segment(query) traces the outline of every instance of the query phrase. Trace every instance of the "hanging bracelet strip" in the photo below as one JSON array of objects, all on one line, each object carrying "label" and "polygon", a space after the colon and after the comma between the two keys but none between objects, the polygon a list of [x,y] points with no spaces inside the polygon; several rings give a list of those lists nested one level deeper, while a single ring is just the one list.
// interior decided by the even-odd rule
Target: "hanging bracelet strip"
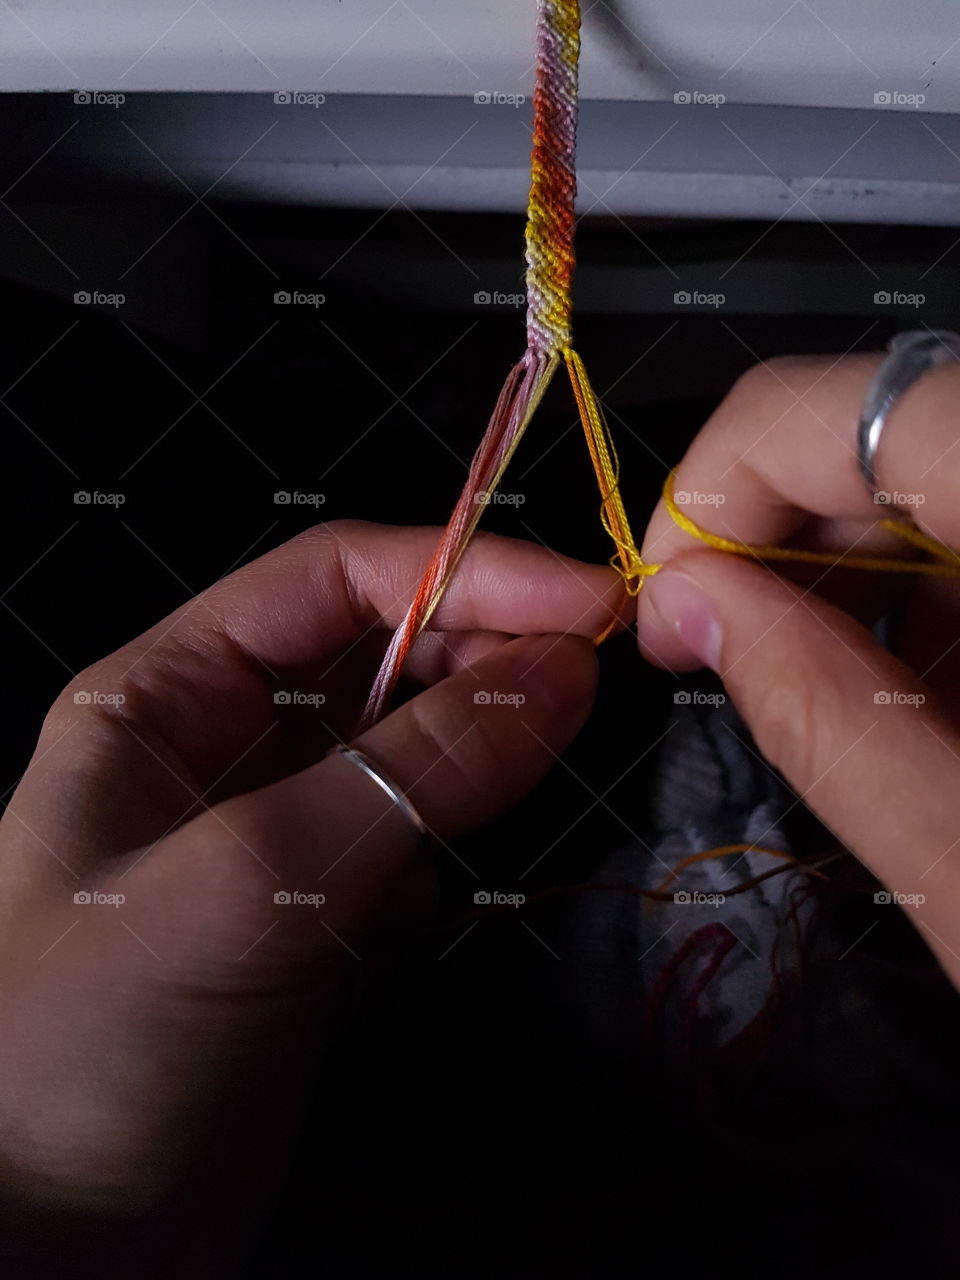
[{"label": "hanging bracelet strip", "polygon": [[391,640],[361,721],[361,729],[374,724],[385,710],[412,645],[430,621],[450,583],[476,529],[485,505],[479,497],[495,492],[558,367],[566,366],[601,492],[602,521],[617,548],[611,562],[622,575],[626,592],[636,595],[645,573],[620,496],[616,455],[603,412],[571,337],[571,289],[575,264],[576,139],[579,107],[580,0],[538,0],[536,73],[530,189],[526,230],[527,350],[507,378],[472,464],[463,490],[406,615]]},{"label": "hanging bracelet strip", "polygon": [[[526,229],[527,349],[508,375],[469,470],[466,483],[403,620],[391,640],[366,705],[359,729],[368,728],[384,714],[413,644],[428,625],[451,582],[487,505],[482,498],[495,492],[557,369],[565,365],[601,494],[601,520],[615,547],[610,563],[621,576],[626,595],[637,596],[645,580],[663,567],[642,561],[620,494],[618,460],[603,409],[592,387],[582,359],[572,346],[572,286],[575,264],[574,244],[581,9],[579,0],[537,0],[537,53],[530,183]],[[672,472],[662,490],[665,507],[677,525],[709,547],[771,564],[788,562],[940,577],[960,577],[960,555],[922,532],[910,519],[883,519],[881,525],[932,557],[928,562],[744,544],[715,534],[696,524],[674,501]],[[615,620],[595,641],[598,645],[616,626]]]}]

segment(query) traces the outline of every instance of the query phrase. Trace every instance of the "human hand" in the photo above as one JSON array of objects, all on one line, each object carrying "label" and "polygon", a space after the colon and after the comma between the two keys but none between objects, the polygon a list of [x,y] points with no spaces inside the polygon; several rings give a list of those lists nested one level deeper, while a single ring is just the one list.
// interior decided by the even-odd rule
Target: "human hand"
[{"label": "human hand", "polygon": [[[960,582],[807,567],[784,577],[743,557],[700,547],[673,522],[661,502],[645,533],[644,559],[668,566],[647,581],[637,603],[640,646],[649,661],[676,670],[707,665],[719,673],[760,748],[837,837],[867,864],[906,910],[956,986],[960,986],[960,717]],[[960,546],[960,371],[952,364],[922,378],[898,402],[882,435],[877,462],[879,488],[908,505],[875,504],[857,468],[858,417],[881,355],[842,357],[781,358],[756,367],[740,380],[694,441],[676,474],[675,491],[689,496],[688,514],[713,533],[751,544],[775,543],[910,559],[908,545],[876,523],[893,515],[913,514],[920,530],[952,547]],[[881,647],[863,622],[878,616],[901,593],[904,611],[895,657]]]},{"label": "human hand", "polygon": [[[437,532],[345,522],[316,528],[215,585],[145,634],[74,678],[45,720],[37,751],[0,824],[0,1047],[0,1165],[2,1244],[22,1268],[74,1276],[106,1274],[108,1263],[136,1261],[138,1275],[234,1274],[284,1174],[305,1096],[371,933],[388,921],[416,919],[430,906],[434,867],[409,823],[375,783],[329,747],[352,732],[384,646],[436,542]],[[592,705],[596,667],[589,638],[609,624],[621,591],[612,570],[579,564],[532,545],[485,534],[477,538],[407,671],[428,688],[355,741],[408,795],[442,846],[511,807],[536,783],[580,728]],[[275,902],[275,893],[324,894],[323,906]],[[475,703],[477,691],[523,696],[522,707],[509,697]]]}]

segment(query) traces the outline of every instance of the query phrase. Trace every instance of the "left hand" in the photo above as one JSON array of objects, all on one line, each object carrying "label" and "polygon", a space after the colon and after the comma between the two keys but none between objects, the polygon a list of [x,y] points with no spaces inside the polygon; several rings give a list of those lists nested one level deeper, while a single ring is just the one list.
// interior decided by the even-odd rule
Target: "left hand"
[{"label": "left hand", "polygon": [[[440,532],[343,522],[314,529],[210,588],[138,639],[74,678],[46,718],[37,751],[0,824],[0,1168],[3,1190],[0,1245],[15,1254],[20,1274],[102,1275],[135,1262],[138,1275],[235,1275],[283,1178],[305,1099],[369,938],[381,924],[417,920],[430,905],[434,869],[399,810],[365,774],[327,749],[353,730],[391,628],[396,626]],[[408,673],[427,688],[355,742],[407,793],[442,846],[515,804],[547,771],[590,713],[597,665],[588,639],[608,625],[621,594],[612,570],[580,564],[530,544],[482,534],[470,550],[427,635],[415,647]],[[321,906],[276,902],[281,891],[325,896]],[[478,690],[506,695],[477,703]]]}]

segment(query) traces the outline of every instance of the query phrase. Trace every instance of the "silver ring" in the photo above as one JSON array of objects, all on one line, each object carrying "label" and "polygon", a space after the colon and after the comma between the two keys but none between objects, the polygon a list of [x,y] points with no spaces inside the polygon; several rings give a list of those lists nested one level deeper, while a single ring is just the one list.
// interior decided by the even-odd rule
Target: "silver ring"
[{"label": "silver ring", "polygon": [[889,354],[877,372],[870,386],[858,427],[858,459],[860,471],[873,496],[877,493],[876,455],[884,428],[891,412],[897,401],[920,377],[952,361],[960,360],[960,335],[948,330],[922,330],[906,332],[895,336],[888,346]]},{"label": "silver ring", "polygon": [[416,808],[406,795],[371,759],[361,752],[346,745],[338,745],[327,754],[339,754],[357,767],[374,781],[394,803],[414,830],[419,841],[425,844],[430,836],[429,829]]}]

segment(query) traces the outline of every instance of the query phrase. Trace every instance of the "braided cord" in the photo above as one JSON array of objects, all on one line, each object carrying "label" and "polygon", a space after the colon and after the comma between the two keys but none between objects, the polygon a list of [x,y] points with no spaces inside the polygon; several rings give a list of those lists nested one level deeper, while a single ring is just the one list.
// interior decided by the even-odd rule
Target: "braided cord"
[{"label": "braided cord", "polygon": [[[526,229],[527,351],[508,376],[473,461],[463,490],[434,555],[426,569],[403,622],[392,639],[364,713],[362,727],[369,727],[384,713],[411,648],[437,610],[471,540],[490,492],[496,489],[560,363],[566,366],[600,490],[602,522],[616,549],[610,564],[620,573],[627,595],[637,595],[646,580],[663,566],[643,561],[635,543],[620,491],[616,451],[600,401],[592,387],[582,360],[571,345],[571,290],[575,265],[574,239],[581,10],[579,0],[538,0],[536,77],[529,203]],[[885,526],[933,557],[925,562],[812,552],[768,546],[755,547],[709,533],[679,509],[673,494],[671,473],[664,487],[664,506],[681,529],[715,549],[772,562],[790,561],[938,577],[960,577],[960,557],[905,521],[884,521]],[[601,643],[617,624],[615,619],[594,643]]]},{"label": "braided cord", "polygon": [[[392,639],[364,711],[361,727],[371,727],[386,710],[403,666],[415,642],[435,614],[477,527],[485,499],[498,485],[552,378],[561,363],[568,369],[602,496],[602,519],[618,550],[612,562],[621,574],[627,591],[634,595],[643,581],[642,566],[620,498],[614,449],[602,413],[581,361],[571,347],[571,289],[575,264],[576,135],[577,131],[581,13],[579,0],[538,0],[536,77],[530,188],[526,231],[527,351],[508,377],[473,460],[464,488],[404,619]],[[616,626],[615,618],[595,643],[599,643]]]},{"label": "braided cord", "polygon": [[571,342],[571,287],[575,263],[574,243],[576,180],[576,142],[578,103],[578,72],[580,48],[580,0],[539,0],[537,31],[537,72],[534,96],[534,124],[526,244],[527,325],[529,346],[541,354],[559,353]]}]

